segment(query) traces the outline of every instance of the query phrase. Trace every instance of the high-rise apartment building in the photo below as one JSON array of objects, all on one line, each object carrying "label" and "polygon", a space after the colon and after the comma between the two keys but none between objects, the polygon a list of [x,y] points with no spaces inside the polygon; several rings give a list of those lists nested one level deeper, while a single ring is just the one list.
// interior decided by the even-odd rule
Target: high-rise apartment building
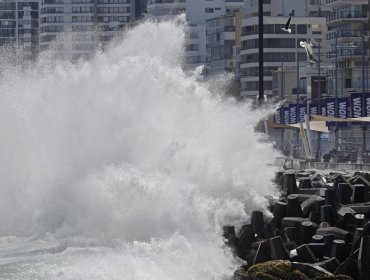
[{"label": "high-rise apartment building", "polygon": [[[353,93],[362,93],[362,87],[368,85],[368,63],[369,59],[368,38],[369,33],[368,18],[368,0],[363,0],[351,1],[325,0],[326,5],[331,11],[326,19],[328,28],[327,40],[329,41],[330,47],[327,52],[327,56],[326,60],[333,66],[337,65],[337,74],[334,66],[328,71],[328,88],[332,96],[342,97],[346,97]],[[363,81],[363,73],[365,77],[365,81]]]},{"label": "high-rise apartment building", "polygon": [[38,50],[38,21],[38,0],[30,0],[26,1],[16,0],[4,0],[0,2],[0,46],[9,45],[14,52],[14,57],[19,61],[26,61],[34,58]]},{"label": "high-rise apartment building", "polygon": [[[40,9],[40,49],[43,50],[53,46],[57,51],[61,57],[68,58],[74,60],[80,58],[89,58],[94,52],[99,44],[104,44],[116,35],[121,33],[124,26],[135,18],[135,5],[134,0],[41,0]],[[60,44],[54,42],[62,34],[66,36]]]},{"label": "high-rise apartment building", "polygon": [[135,20],[139,20],[143,18],[145,13],[147,12],[147,1],[149,0],[136,0],[135,3]]},{"label": "high-rise apartment building", "polygon": [[207,60],[206,31],[206,21],[209,19],[222,16],[228,13],[231,14],[236,10],[243,6],[243,0],[216,0],[212,1],[202,0],[148,0],[148,16],[161,19],[162,18],[166,18],[185,13],[188,23],[188,31],[186,43],[186,64],[190,67],[194,67],[200,65],[205,65]]},{"label": "high-rise apartment building", "polygon": [[[292,68],[297,66],[297,60],[303,63],[307,63],[307,58],[305,50],[300,45],[300,41],[312,42],[316,47],[320,43],[325,44],[326,26],[325,16],[328,12],[327,8],[318,1],[306,0],[299,1],[295,0],[264,0],[264,92],[267,97],[272,97],[272,73],[280,67],[287,68]],[[240,95],[243,97],[254,97],[258,95],[259,76],[258,59],[258,0],[246,0],[245,4],[246,18],[242,21],[241,56],[241,62]],[[288,33],[282,30],[290,16],[292,17],[291,22],[292,33]]]}]

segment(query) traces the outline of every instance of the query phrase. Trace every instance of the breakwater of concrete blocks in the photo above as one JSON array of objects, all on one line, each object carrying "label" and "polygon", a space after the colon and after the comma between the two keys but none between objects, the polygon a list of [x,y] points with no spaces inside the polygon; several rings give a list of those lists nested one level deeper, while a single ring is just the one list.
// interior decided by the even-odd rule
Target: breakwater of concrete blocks
[{"label": "breakwater of concrete blocks", "polygon": [[268,206],[274,218],[267,220],[261,211],[252,211],[250,223],[242,226],[237,233],[233,225],[225,226],[223,233],[227,244],[232,247],[236,256],[246,261],[247,264],[239,268],[235,273],[234,278],[242,280],[291,280],[311,279],[364,280],[370,280],[370,173],[357,172],[351,175],[334,172],[323,175],[315,171],[285,171],[276,173],[276,184],[282,193],[278,200],[268,196]]}]

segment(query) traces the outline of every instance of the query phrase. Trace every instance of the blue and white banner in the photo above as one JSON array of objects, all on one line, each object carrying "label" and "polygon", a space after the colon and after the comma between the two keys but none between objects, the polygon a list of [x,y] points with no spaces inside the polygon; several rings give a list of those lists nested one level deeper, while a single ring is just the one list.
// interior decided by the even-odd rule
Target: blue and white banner
[{"label": "blue and white banner", "polygon": [[297,123],[297,105],[295,104],[289,104],[289,116],[290,114],[289,120],[289,124],[293,124]]},{"label": "blue and white banner", "polygon": [[326,116],[327,114],[326,102],[325,104],[321,104],[321,114],[322,116]]},{"label": "blue and white banner", "polygon": [[338,98],[338,117],[344,119],[349,117],[349,102],[348,98]]},{"label": "blue and white banner", "polygon": [[336,113],[335,106],[335,98],[326,98],[326,115],[330,117],[334,117],[336,116],[335,111]]},{"label": "blue and white banner", "polygon": [[282,122],[282,109],[281,107],[279,108],[275,111],[274,118],[274,123],[281,124]]},{"label": "blue and white banner", "polygon": [[284,107],[282,108],[283,112],[283,120],[284,124],[289,124],[290,120],[290,112],[289,107]]},{"label": "blue and white banner", "polygon": [[368,93],[366,93],[365,98],[365,104],[366,116],[370,116],[370,94]]},{"label": "blue and white banner", "polygon": [[307,107],[306,104],[300,104],[299,107],[299,122],[302,123],[305,121],[304,118],[305,115],[307,111]]},{"label": "blue and white banner", "polygon": [[351,94],[351,104],[352,102],[351,111],[351,117],[355,118],[362,117],[362,94],[360,93],[355,93]]},{"label": "blue and white banner", "polygon": [[311,103],[310,105],[309,103],[309,113],[312,114],[319,115],[318,108],[318,104]]}]

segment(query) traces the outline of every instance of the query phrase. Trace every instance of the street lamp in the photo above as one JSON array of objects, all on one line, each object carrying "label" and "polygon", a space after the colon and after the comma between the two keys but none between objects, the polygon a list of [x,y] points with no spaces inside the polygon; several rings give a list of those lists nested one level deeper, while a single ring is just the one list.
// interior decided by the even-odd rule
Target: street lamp
[{"label": "street lamp", "polygon": [[[362,70],[362,117],[367,117],[366,106],[365,85],[365,36],[366,36],[365,32],[364,23],[362,23]],[[367,148],[367,143],[366,134],[367,128],[366,123],[363,123],[363,140],[362,151],[364,154]]]}]

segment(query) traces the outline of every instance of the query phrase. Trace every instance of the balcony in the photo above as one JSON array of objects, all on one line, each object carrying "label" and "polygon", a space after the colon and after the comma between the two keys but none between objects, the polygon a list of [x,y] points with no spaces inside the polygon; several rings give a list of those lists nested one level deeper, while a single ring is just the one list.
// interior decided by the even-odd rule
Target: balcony
[{"label": "balcony", "polygon": [[334,12],[330,14],[330,15],[326,17],[326,21],[327,23],[331,22],[340,21],[346,21],[363,20],[367,20],[367,12],[360,11],[357,11],[353,12]]},{"label": "balcony", "polygon": [[355,4],[357,5],[366,4],[369,2],[366,0],[326,0],[326,4],[331,7],[341,5]]},{"label": "balcony", "polygon": [[[362,50],[360,49],[340,49],[342,50],[338,50],[338,59],[361,59],[362,57]],[[335,50],[331,51],[326,53],[326,57],[329,59],[334,59],[336,55],[335,54]],[[366,58],[368,54],[368,50],[364,50],[364,55]]]},{"label": "balcony", "polygon": [[[338,31],[338,39],[348,39],[352,40],[354,38],[360,38],[364,35],[367,36],[368,34],[368,32],[364,32],[360,30],[341,30],[343,31]],[[335,30],[334,32],[327,33],[326,38],[328,40],[335,40],[336,34]]]},{"label": "balcony", "polygon": [[187,1],[185,0],[149,0],[148,3],[148,5],[159,4],[177,3],[184,3]]}]

